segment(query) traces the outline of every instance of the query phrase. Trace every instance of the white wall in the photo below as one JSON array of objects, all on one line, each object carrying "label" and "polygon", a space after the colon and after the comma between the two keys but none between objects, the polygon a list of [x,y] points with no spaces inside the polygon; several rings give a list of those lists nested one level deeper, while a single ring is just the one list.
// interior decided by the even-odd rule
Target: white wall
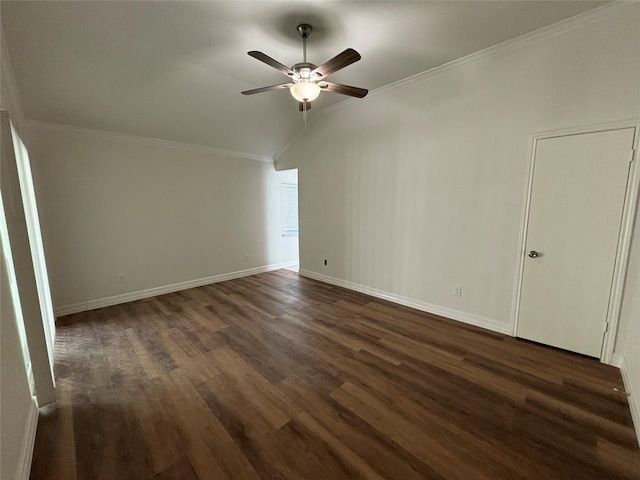
[{"label": "white wall", "polygon": [[[282,262],[279,204],[279,188],[273,163],[235,157],[209,149],[139,138],[25,122],[25,142],[29,148],[55,307],[75,306],[80,309],[87,302],[274,264]],[[119,283],[119,274],[125,274],[125,282]],[[250,261],[245,261],[245,254],[250,254]]]},{"label": "white wall", "polygon": [[636,222],[627,275],[623,301],[613,363],[622,369],[625,386],[631,395],[629,401],[636,431],[640,442],[640,224],[640,214],[636,217]]},{"label": "white wall", "polygon": [[[33,380],[26,367],[30,365],[29,352],[25,336],[21,334],[21,307],[18,299],[14,299],[10,282],[15,282],[15,278],[9,245],[6,236],[2,235],[0,241],[0,317],[0,479],[24,479],[28,478],[37,418],[37,407],[32,397],[31,384]],[[19,101],[16,95],[9,62],[2,33],[0,28],[0,108],[9,111],[13,118],[20,118]],[[5,230],[6,225],[3,212],[0,212],[1,229]],[[39,354],[46,358],[46,348]],[[0,167],[0,180],[5,170]]]},{"label": "white wall", "polygon": [[[21,307],[15,304],[11,291],[11,267],[5,256],[1,254],[0,271],[0,377],[0,479],[24,479],[28,478],[37,418],[37,407],[33,399],[19,332],[19,318],[15,311]],[[0,239],[3,248],[7,248],[4,237]]]},{"label": "white wall", "polygon": [[[277,159],[277,169],[299,168],[301,270],[396,296],[418,306],[504,332],[510,332],[518,245],[529,135],[536,132],[640,116],[639,80],[640,76],[640,3],[612,11],[603,19],[512,50],[422,77],[413,83],[387,89],[327,111]],[[453,285],[462,285],[462,297],[452,297]]]}]

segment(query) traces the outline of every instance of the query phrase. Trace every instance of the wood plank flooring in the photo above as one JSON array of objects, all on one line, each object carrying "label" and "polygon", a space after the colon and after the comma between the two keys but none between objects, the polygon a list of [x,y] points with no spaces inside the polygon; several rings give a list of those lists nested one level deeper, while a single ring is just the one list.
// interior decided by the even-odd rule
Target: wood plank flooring
[{"label": "wood plank flooring", "polygon": [[598,361],[458,323],[305,278],[286,269],[59,318],[56,346],[57,406],[40,413],[31,477],[35,480],[144,479],[466,479],[640,479],[640,455],[626,397],[612,389],[623,387],[619,371]]}]

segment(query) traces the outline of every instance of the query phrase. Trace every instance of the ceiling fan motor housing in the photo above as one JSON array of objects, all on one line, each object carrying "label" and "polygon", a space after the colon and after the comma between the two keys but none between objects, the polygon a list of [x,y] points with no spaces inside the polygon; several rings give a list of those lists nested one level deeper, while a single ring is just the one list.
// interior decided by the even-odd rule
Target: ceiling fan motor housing
[{"label": "ceiling fan motor housing", "polygon": [[[298,76],[302,79],[310,79],[310,73],[318,67],[314,64],[306,62],[302,62],[296,64],[292,66],[292,69],[295,73]],[[317,72],[314,76],[315,78],[316,74],[319,78],[321,75]]]}]

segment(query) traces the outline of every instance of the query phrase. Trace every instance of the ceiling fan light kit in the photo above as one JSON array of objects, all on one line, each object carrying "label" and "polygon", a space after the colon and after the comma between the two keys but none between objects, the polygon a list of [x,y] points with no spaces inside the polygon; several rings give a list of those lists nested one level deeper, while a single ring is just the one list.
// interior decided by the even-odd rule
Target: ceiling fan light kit
[{"label": "ceiling fan light kit", "polygon": [[317,83],[313,83],[308,81],[301,81],[294,84],[290,87],[290,93],[297,101],[302,102],[310,102],[314,100],[319,96],[321,89]]},{"label": "ceiling fan light kit", "polygon": [[307,62],[306,47],[306,41],[312,31],[311,24],[299,24],[297,29],[303,41],[303,61],[294,65],[290,68],[259,51],[249,51],[249,55],[278,70],[290,77],[293,82],[254,89],[241,92],[245,96],[272,90],[289,89],[291,94],[299,103],[299,110],[305,112],[311,108],[310,102],[318,98],[322,90],[360,98],[367,96],[368,90],[361,88],[324,81],[329,75],[361,59],[361,55],[353,49],[347,49],[320,66]]}]

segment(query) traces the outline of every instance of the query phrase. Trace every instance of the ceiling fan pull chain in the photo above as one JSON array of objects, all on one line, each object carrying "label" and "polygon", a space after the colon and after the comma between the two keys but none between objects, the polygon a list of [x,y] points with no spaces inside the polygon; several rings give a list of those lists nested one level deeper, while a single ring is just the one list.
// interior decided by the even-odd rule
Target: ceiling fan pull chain
[{"label": "ceiling fan pull chain", "polygon": [[305,137],[307,134],[307,107],[306,103],[304,103],[303,112],[304,127]]}]

